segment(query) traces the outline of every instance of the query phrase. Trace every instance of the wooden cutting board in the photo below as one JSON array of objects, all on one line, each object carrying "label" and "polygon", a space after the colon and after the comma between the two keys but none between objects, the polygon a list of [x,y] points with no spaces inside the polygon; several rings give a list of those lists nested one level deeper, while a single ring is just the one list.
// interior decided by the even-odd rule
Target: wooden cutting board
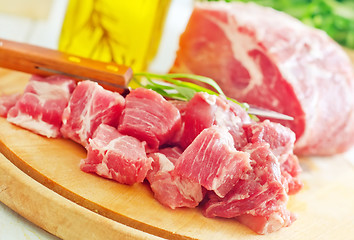
[{"label": "wooden cutting board", "polygon": [[[8,123],[5,118],[0,118],[0,151],[5,156],[0,156],[0,200],[27,219],[60,238],[69,239],[158,239],[162,238],[173,239],[335,239],[349,239],[354,237],[354,150],[343,154],[325,158],[302,158],[301,163],[304,170],[301,177],[305,185],[301,193],[290,197],[288,208],[297,214],[298,220],[291,226],[266,236],[259,236],[233,219],[211,219],[203,217],[199,209],[181,209],[171,210],[159,204],[146,184],[124,185],[82,172],[78,167],[80,159],[85,158],[87,152],[81,146],[69,140],[61,139],[47,139]],[[29,75],[0,69],[0,94],[21,92],[28,80]]]}]

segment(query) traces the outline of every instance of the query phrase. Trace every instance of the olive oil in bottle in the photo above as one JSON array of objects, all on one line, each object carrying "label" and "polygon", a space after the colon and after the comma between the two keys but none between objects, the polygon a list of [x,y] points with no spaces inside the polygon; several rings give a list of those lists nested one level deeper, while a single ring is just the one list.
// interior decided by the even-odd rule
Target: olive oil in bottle
[{"label": "olive oil in bottle", "polygon": [[144,71],[157,52],[163,28],[164,23],[170,4],[170,0],[69,0],[67,9],[59,41],[59,50],[80,56],[108,62],[115,62],[119,64],[124,64],[132,67],[133,71]]}]

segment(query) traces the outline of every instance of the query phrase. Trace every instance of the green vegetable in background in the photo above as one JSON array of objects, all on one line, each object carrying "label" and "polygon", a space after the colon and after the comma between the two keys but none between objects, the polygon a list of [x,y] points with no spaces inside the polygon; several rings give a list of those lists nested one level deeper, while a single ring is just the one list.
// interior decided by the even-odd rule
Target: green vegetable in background
[{"label": "green vegetable in background", "polygon": [[[227,2],[237,1],[248,2],[254,2],[261,5],[270,7],[285,12],[294,17],[299,19],[306,24],[324,30],[331,37],[339,43],[344,46],[354,49],[354,0],[223,0]],[[210,1],[220,1],[218,0],[207,0]]]}]

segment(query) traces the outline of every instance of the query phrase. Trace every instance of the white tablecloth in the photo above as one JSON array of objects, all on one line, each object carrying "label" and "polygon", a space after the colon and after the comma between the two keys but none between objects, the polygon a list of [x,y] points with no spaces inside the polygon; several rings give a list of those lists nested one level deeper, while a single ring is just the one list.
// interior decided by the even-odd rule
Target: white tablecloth
[{"label": "white tablecloth", "polygon": [[3,240],[54,240],[58,239],[58,238],[43,230],[25,219],[9,208],[5,204],[0,203],[0,239]]}]

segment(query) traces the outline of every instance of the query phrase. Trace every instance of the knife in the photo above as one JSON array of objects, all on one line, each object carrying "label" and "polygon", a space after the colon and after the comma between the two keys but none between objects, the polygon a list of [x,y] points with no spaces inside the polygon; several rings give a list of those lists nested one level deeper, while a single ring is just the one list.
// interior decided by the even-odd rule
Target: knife
[{"label": "knife", "polygon": [[[70,77],[77,81],[88,80],[95,81],[108,90],[116,91],[122,94],[130,92],[127,86],[133,75],[133,71],[130,67],[123,65],[98,61],[46,48],[18,42],[2,39],[0,37],[0,67],[42,76],[48,76],[56,74],[65,75]],[[269,110],[251,106],[248,110],[249,114],[265,117],[284,120],[293,120],[293,117]]]},{"label": "knife", "polygon": [[113,63],[108,63],[89,59],[46,48],[18,42],[2,39],[0,39],[0,67],[43,76],[48,76],[56,74],[66,75],[78,81],[87,80],[91,80],[97,82],[107,89],[117,91],[121,93],[127,90],[127,86],[133,74],[132,70],[130,67]]}]

